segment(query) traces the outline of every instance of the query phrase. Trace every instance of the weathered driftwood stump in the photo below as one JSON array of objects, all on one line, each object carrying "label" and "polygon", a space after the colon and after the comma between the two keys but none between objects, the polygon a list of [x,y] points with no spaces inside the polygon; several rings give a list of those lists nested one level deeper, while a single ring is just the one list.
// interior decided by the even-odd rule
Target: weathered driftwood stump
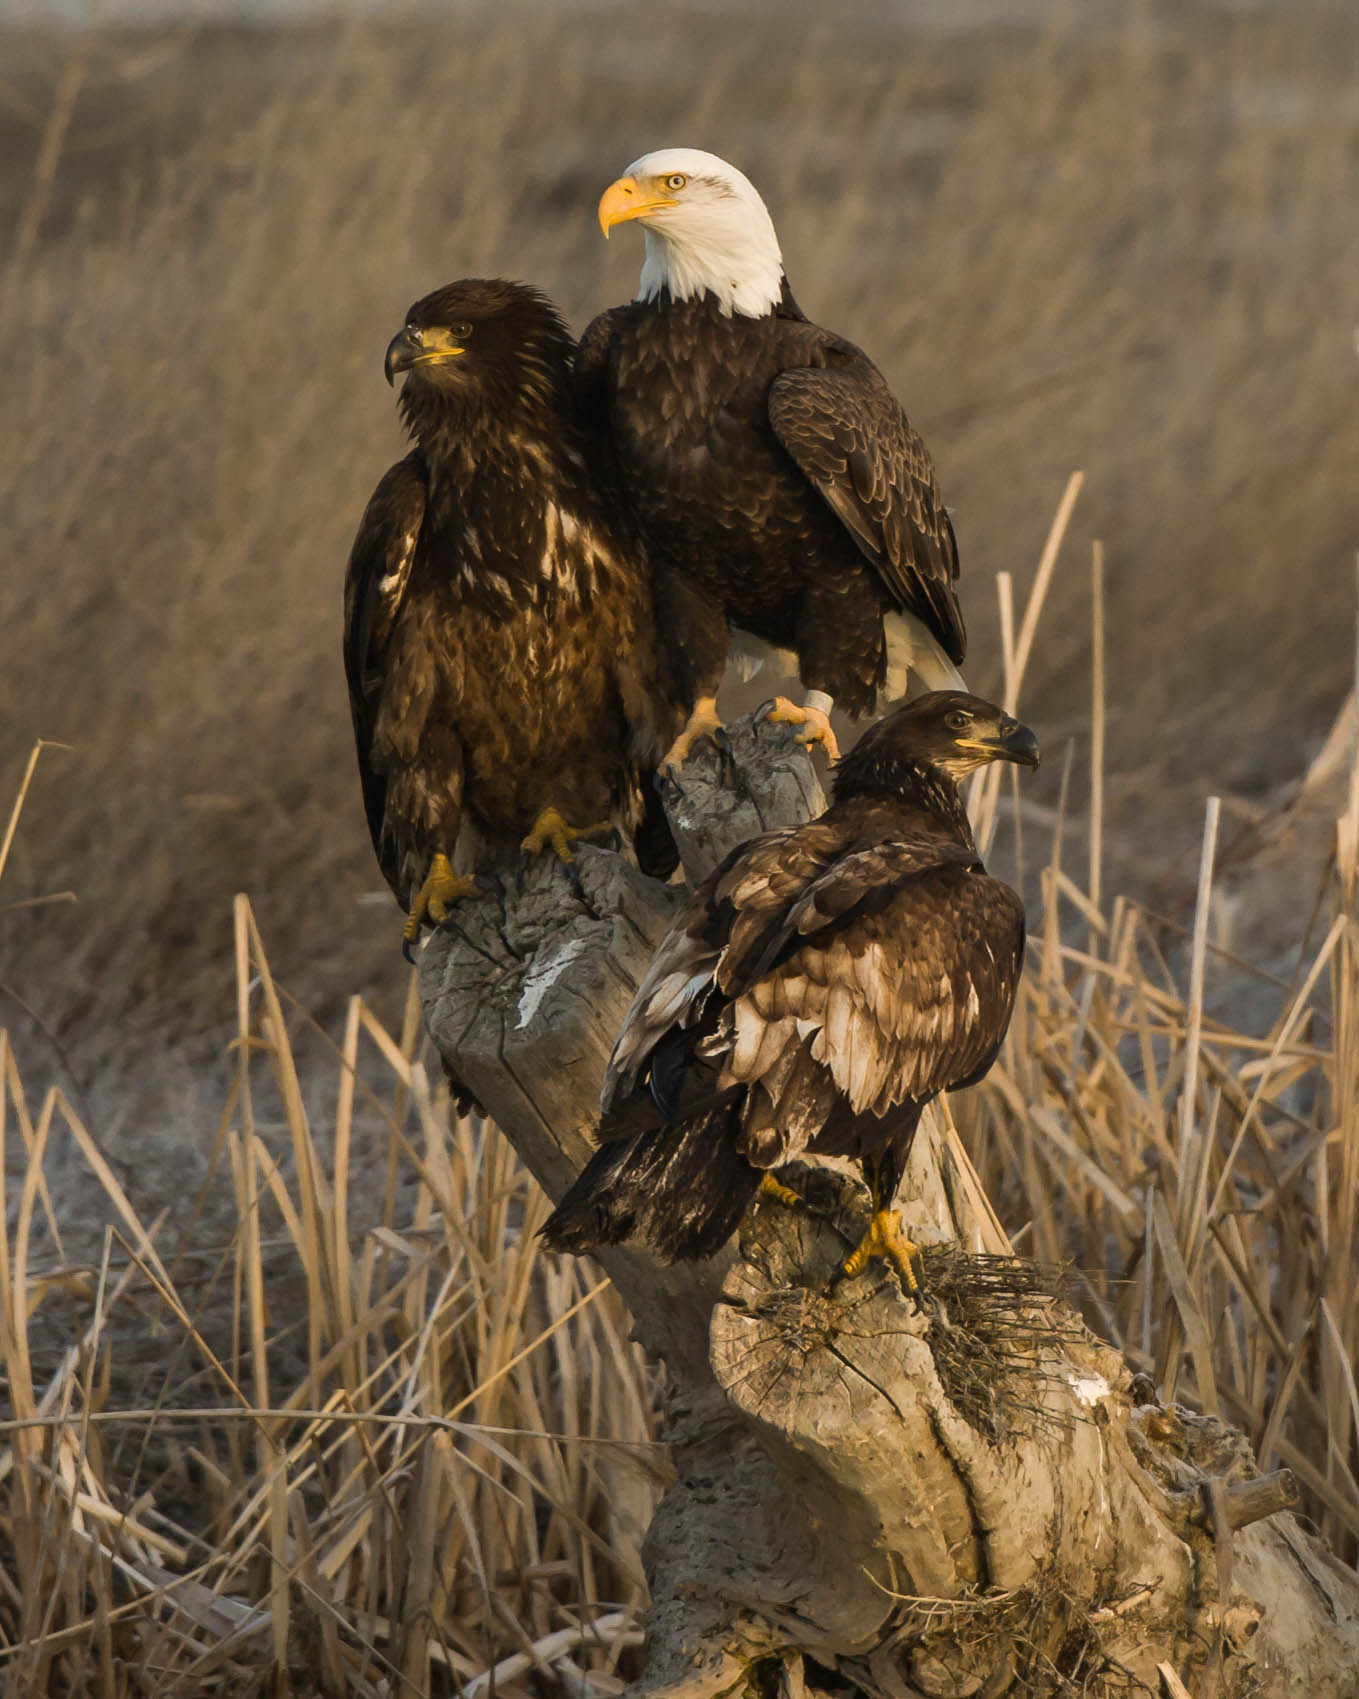
[{"label": "weathered driftwood stump", "polygon": [[[1042,1272],[1011,1256],[965,1158],[938,1121],[926,1116],[900,1198],[914,1237],[925,1241],[930,1311],[917,1311],[889,1275],[869,1273],[827,1298],[824,1283],[862,1224],[867,1194],[850,1174],[827,1169],[807,1185],[816,1212],[762,1203],[721,1258],[665,1270],[640,1250],[613,1250],[600,1258],[635,1316],[636,1338],[668,1366],[667,1430],[678,1478],[656,1514],[644,1551],[652,1590],[645,1688],[694,1694],[859,1691],[886,1699],[1047,1693],[1191,1692],[1203,1695],[1359,1695],[1359,1586],[1287,1513],[1292,1482],[1256,1474],[1241,1436],[1179,1406],[1164,1407],[1046,1286]],[[590,1151],[603,1069],[626,1007],[679,898],[612,853],[583,848],[575,885],[549,860],[504,878],[502,896],[460,906],[457,930],[435,936],[422,957],[421,982],[428,1024],[450,1071],[472,1089],[555,1200]],[[760,829],[809,817],[823,802],[810,762],[780,728],[735,727],[732,764],[696,758],[666,801],[691,881]]]}]

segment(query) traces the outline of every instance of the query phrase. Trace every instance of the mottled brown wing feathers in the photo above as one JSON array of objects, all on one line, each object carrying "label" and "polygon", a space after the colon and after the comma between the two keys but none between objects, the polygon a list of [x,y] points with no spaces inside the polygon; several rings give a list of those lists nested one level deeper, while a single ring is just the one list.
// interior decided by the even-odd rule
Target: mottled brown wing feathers
[{"label": "mottled brown wing feathers", "polygon": [[829,819],[768,834],[738,853],[695,894],[666,937],[633,1003],[611,1061],[603,1098],[606,1110],[636,1088],[654,1057],[687,1030],[687,1052],[719,1065],[706,1091],[759,1082],[781,1097],[799,1051],[824,1065],[854,1111],[883,1112],[909,1098],[923,1098],[969,1079],[988,1064],[1008,1025],[1023,949],[1023,909],[1016,894],[981,871],[972,847],[922,829],[884,840],[867,838],[849,821]]},{"label": "mottled brown wing feathers", "polygon": [[969,868],[979,865],[975,849],[938,834],[923,834],[850,848],[839,860],[811,884],[790,912],[785,936],[808,936],[854,912],[876,912],[887,906],[897,888],[905,881],[936,870]]},{"label": "mottled brown wing feathers", "polygon": [[374,846],[389,882],[399,882],[390,845],[385,842],[386,780],[372,765],[372,744],[388,662],[388,646],[409,580],[425,512],[426,488],[421,462],[414,453],[390,468],[378,485],[364,513],[348,562],[344,595],[344,660],[367,818]]},{"label": "mottled brown wing feathers", "polygon": [[602,1106],[606,1112],[636,1087],[659,1043],[671,1030],[695,1026],[716,984],[718,965],[762,954],[769,929],[778,927],[805,884],[832,861],[844,838],[828,822],[775,830],[734,852],[697,890],[671,924],[634,998],[613,1051],[602,1092]]},{"label": "mottled brown wing feathers", "polygon": [[842,364],[786,370],[770,385],[769,420],[781,443],[854,538],[862,553],[875,566],[896,606],[923,619],[956,665],[964,660],[966,637],[956,594],[958,559],[952,526],[943,505],[928,452],[879,372],[865,357],[852,350]]},{"label": "mottled brown wing feathers", "polygon": [[1017,895],[1001,882],[957,864],[896,876],[888,902],[819,929],[766,973],[731,1006],[733,1045],[722,1079],[750,1084],[785,1065],[787,1051],[809,1044],[811,1057],[825,1066],[855,1113],[883,1113],[909,1098],[919,1100],[967,1083],[988,1065],[1008,1026],[1023,950],[1023,911]]},{"label": "mottled brown wing feathers", "polygon": [[583,334],[577,347],[574,364],[574,379],[578,422],[586,429],[593,432],[606,431],[609,424],[609,371],[616,328],[629,309],[622,307],[606,310],[591,321]]},{"label": "mottled brown wing feathers", "polygon": [[844,853],[853,836],[836,822],[824,819],[805,826],[768,834],[748,847],[714,883],[710,904],[726,938],[716,975],[721,990],[729,997],[737,995],[760,973],[789,934],[790,918],[807,888],[826,873]]}]

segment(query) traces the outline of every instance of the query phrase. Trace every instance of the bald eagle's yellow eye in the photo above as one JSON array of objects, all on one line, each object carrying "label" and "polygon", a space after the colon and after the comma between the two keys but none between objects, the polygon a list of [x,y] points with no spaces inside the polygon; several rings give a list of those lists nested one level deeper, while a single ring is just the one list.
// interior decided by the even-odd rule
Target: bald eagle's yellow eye
[{"label": "bald eagle's yellow eye", "polygon": [[688,180],[686,175],[679,173],[672,173],[664,178],[664,186],[668,191],[678,192],[686,186]]}]

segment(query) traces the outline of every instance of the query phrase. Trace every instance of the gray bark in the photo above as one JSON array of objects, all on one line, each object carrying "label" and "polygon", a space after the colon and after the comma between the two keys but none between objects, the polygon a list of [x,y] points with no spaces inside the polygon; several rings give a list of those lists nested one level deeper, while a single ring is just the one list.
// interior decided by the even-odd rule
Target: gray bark
[{"label": "gray bark", "polygon": [[[929,1310],[919,1311],[886,1273],[869,1272],[827,1297],[824,1284],[863,1226],[867,1194],[853,1175],[833,1168],[808,1179],[809,1210],[761,1203],[720,1258],[666,1269],[638,1249],[607,1250],[599,1257],[633,1314],[637,1339],[668,1368],[666,1424],[678,1481],[659,1506],[644,1549],[652,1595],[644,1688],[702,1698],[739,1689],[802,1696],[839,1685],[884,1699],[1172,1690],[1176,1674],[1198,1695],[1359,1695],[1359,1585],[1282,1507],[1294,1501],[1287,1478],[1258,1478],[1243,1437],[1218,1422],[1135,1393],[1131,1372],[1050,1289],[1045,1272],[1011,1256],[955,1135],[927,1115],[898,1200],[913,1237],[925,1243]],[[550,859],[503,880],[502,896],[460,905],[457,929],[436,935],[421,957],[426,1021],[451,1074],[471,1088],[553,1199],[559,1197],[590,1152],[603,1068],[629,1001],[680,896],[606,851],[583,847],[574,886]],[[691,881],[756,831],[809,817],[822,803],[810,762],[781,729],[741,722],[731,731],[734,765],[696,756],[665,800]]]}]

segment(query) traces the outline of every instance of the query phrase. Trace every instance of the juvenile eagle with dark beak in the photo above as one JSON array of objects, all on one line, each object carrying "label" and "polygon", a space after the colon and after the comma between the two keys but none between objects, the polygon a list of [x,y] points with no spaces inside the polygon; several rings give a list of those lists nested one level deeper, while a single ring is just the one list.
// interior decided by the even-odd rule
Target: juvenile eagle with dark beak
[{"label": "juvenile eagle with dark beak", "polygon": [[574,420],[572,340],[555,309],[538,291],[510,281],[465,280],[415,302],[385,354],[387,380],[404,379],[399,405],[414,448],[381,479],[359,526],[346,579],[344,655],[368,825],[383,872],[407,915],[407,946],[473,888],[475,874],[518,850],[551,848],[566,860],[581,833],[618,828],[651,871],[667,872],[675,857],[650,784],[659,759],[685,717],[656,628],[643,545],[618,503],[589,436]]},{"label": "juvenile eagle with dark beak", "polygon": [[624,1022],[605,1077],[600,1147],[542,1230],[549,1246],[577,1252],[637,1238],[664,1260],[712,1256],[733,1233],[767,1175],[802,1154],[847,1156],[860,1161],[874,1201],[870,1226],[841,1273],[854,1276],[872,1255],[890,1258],[912,1288],[911,1245],[892,1206],[923,1109],[939,1092],[971,1086],[991,1067],[1011,1019],[1024,953],[1024,912],[1019,896],[982,867],[957,785],[967,774],[996,759],[1037,767],[1040,753],[1033,733],[991,704],[963,693],[938,691],[896,709],[868,731],[835,770],[833,801],[821,819],[765,834],[738,850],[698,889],[664,937]]}]

